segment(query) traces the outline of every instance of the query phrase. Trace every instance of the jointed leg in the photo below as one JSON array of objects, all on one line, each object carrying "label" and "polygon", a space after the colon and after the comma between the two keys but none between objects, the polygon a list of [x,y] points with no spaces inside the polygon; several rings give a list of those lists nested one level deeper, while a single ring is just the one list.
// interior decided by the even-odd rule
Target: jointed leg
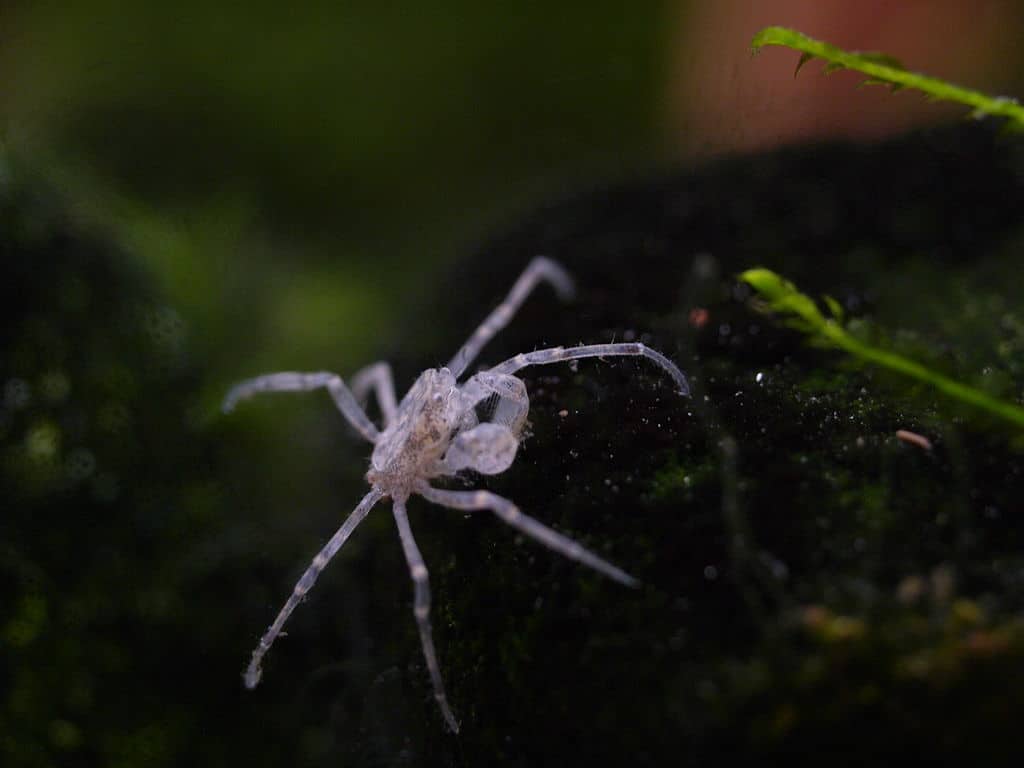
[{"label": "jointed leg", "polygon": [[575,541],[551,529],[520,511],[513,502],[487,491],[452,491],[437,489],[424,485],[416,491],[429,500],[443,506],[459,510],[471,511],[487,509],[492,511],[503,521],[558,553],[570,559],[578,561],[627,586],[638,587],[638,580],[591,552]]},{"label": "jointed leg", "polygon": [[563,300],[569,300],[575,291],[572,279],[566,271],[554,261],[544,257],[535,257],[514,284],[504,301],[495,308],[452,359],[447,366],[455,377],[459,378],[489,340],[508,324],[538,282],[545,279],[552,285]]},{"label": "jointed leg", "polygon": [[434,694],[446,721],[453,732],[458,733],[459,727],[447,701],[433,640],[429,616],[430,608],[430,593],[428,572],[416,543],[408,520],[404,499],[394,498],[393,512],[397,525],[403,549],[414,585],[414,613],[418,626],[423,652],[434,690]]},{"label": "jointed leg", "polygon": [[261,665],[262,659],[280,633],[283,626],[296,607],[315,583],[320,573],[342,546],[350,535],[366,516],[375,503],[384,495],[374,487],[361,501],[329,541],[315,557],[310,565],[295,586],[292,593],[270,627],[261,638],[257,647],[254,651],[244,677],[246,687],[251,689],[257,686],[262,675]]},{"label": "jointed leg", "polygon": [[569,348],[557,347],[520,354],[490,369],[488,373],[512,374],[526,366],[548,364],[577,359],[592,357],[621,356],[642,356],[656,363],[671,376],[681,394],[689,397],[690,391],[687,379],[677,366],[662,354],[640,343],[612,343],[580,346]]},{"label": "jointed leg", "polygon": [[378,362],[365,367],[353,375],[350,379],[351,391],[359,404],[365,404],[367,400],[371,389],[375,390],[385,427],[392,423],[397,413],[397,404],[391,368],[387,362]]},{"label": "jointed leg", "polygon": [[365,414],[342,379],[338,375],[328,372],[303,373],[291,372],[278,372],[264,375],[243,381],[233,386],[226,396],[222,406],[223,412],[230,412],[240,400],[265,392],[283,392],[306,391],[322,388],[326,388],[347,420],[370,442],[375,442],[380,433]]}]

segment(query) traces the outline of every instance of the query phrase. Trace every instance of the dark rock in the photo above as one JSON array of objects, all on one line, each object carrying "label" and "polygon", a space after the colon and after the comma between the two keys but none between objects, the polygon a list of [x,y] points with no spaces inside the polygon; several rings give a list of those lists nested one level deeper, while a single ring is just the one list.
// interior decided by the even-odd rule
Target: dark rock
[{"label": "dark rock", "polygon": [[[527,369],[531,433],[510,471],[476,483],[514,499],[525,511],[578,539],[644,581],[631,591],[519,537],[488,514],[461,516],[414,498],[409,514],[433,576],[435,637],[461,736],[446,734],[421,660],[406,569],[389,515],[376,514],[333,564],[268,658],[266,681],[250,695],[239,679],[248,653],[309,556],[362,494],[366,452],[315,403],[301,412],[298,435],[277,447],[269,407],[229,420],[207,418],[198,393],[208,362],[195,356],[189,329],[109,238],[68,216],[66,204],[7,166],[0,198],[2,350],[0,594],[6,607],[0,667],[0,753],[5,764],[226,764],[630,765],[703,764],[725,757],[864,765],[866,760],[1009,763],[1016,758],[1016,715],[1024,701],[1024,463],[1020,433],[921,386],[816,347],[755,309],[734,274],[758,264],[776,270],[811,295],[828,293],[843,304],[860,334],[1018,404],[1024,379],[1024,315],[1021,304],[1023,145],[982,125],[959,125],[872,145],[827,144],[720,161],[695,172],[598,189],[538,209],[433,281],[390,346],[400,390],[422,369],[445,362],[536,253],[560,259],[579,280],[579,301],[564,307],[543,287],[484,352],[481,365],[541,346],[639,339],[670,356],[689,374],[695,394],[682,400],[655,367],[627,358]],[[932,449],[898,439],[898,429],[926,436]]]},{"label": "dark rock", "polygon": [[[803,338],[755,312],[733,275],[751,266],[769,266],[811,294],[833,294],[878,342],[1019,404],[1024,372],[1024,316],[1022,308],[1024,161],[1021,145],[979,126],[956,126],[876,145],[823,145],[724,161],[692,174],[601,189],[542,209],[481,247],[446,280],[416,328],[433,330],[409,334],[406,373],[446,358],[535,253],[560,259],[580,280],[580,300],[565,308],[544,290],[484,353],[484,363],[543,346],[639,338],[672,357],[692,378],[694,398],[681,401],[655,367],[622,358],[526,370],[533,432],[514,468],[485,484],[561,530],[571,532],[644,581],[633,593],[515,537],[492,519],[433,525],[435,514],[420,523],[435,558],[441,650],[455,708],[466,720],[457,753],[469,764],[701,764],[725,754],[792,759],[821,752],[831,763],[860,764],[872,758],[1011,760],[1024,657],[1024,472],[1020,434],[919,385],[805,344]],[[931,451],[897,439],[898,429],[927,435]]]}]

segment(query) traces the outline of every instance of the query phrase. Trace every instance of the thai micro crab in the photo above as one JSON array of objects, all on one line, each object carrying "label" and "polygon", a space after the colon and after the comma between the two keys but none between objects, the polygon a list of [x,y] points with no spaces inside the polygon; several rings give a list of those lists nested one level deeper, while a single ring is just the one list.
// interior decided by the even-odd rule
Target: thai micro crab
[{"label": "thai micro crab", "polygon": [[[258,393],[326,389],[350,424],[375,446],[366,479],[372,487],[304,572],[277,617],[259,641],[243,678],[250,689],[259,684],[262,660],[289,617],[333,557],[378,501],[390,496],[401,543],[414,586],[414,612],[434,694],[449,728],[456,733],[460,729],[447,701],[432,637],[428,572],[414,538],[405,506],[414,493],[442,506],[463,511],[491,510],[501,520],[556,552],[584,564],[625,585],[637,586],[637,579],[565,536],[520,511],[512,501],[484,490],[454,491],[432,487],[428,481],[471,470],[488,476],[504,472],[514,461],[530,405],[525,386],[514,374],[525,367],[593,357],[640,356],[654,362],[671,377],[680,395],[690,395],[686,377],[668,358],[640,343],[614,343],[552,348],[519,354],[492,368],[474,374],[460,384],[458,380],[490,339],[507,325],[535,286],[545,279],[564,300],[573,297],[573,280],[561,266],[548,258],[535,257],[515,283],[504,301],[490,314],[445,367],[423,371],[401,402],[397,404],[389,364],[376,362],[353,375],[350,389],[337,374],[282,372],[263,375],[237,383],[226,396],[222,409],[230,412],[239,401]],[[385,425],[381,431],[372,423],[360,405],[375,391]]]}]

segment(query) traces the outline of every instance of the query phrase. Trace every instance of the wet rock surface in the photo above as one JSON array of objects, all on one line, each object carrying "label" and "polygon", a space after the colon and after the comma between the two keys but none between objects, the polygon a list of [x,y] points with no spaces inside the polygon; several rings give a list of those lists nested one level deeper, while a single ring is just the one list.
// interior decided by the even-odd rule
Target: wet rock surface
[{"label": "wet rock surface", "polygon": [[[843,304],[858,334],[1018,404],[1024,387],[1024,219],[1024,145],[983,125],[956,125],[876,145],[826,145],[719,161],[694,172],[593,190],[538,209],[479,246],[429,287],[380,356],[394,361],[399,391],[423,368],[445,362],[537,253],[561,260],[578,279],[578,299],[564,306],[543,286],[483,353],[481,365],[547,346],[639,339],[672,358],[690,376],[694,397],[681,399],[656,367],[627,357],[526,369],[530,435],[506,474],[450,484],[491,488],[641,579],[641,588],[629,590],[529,542],[488,514],[462,515],[413,499],[409,515],[432,576],[435,636],[450,699],[464,730],[458,738],[445,733],[420,655],[407,573],[388,510],[377,511],[334,563],[268,658],[266,680],[254,694],[243,692],[239,675],[252,645],[312,553],[362,495],[366,451],[316,402],[290,410],[288,445],[274,447],[271,406],[229,422],[206,416],[198,403],[205,362],[192,354],[177,316],[115,250],[35,192],[7,183],[4,215],[3,448],[3,619],[3,753],[13,764],[130,763],[526,765],[706,763],[723,755],[860,764],[869,759],[1012,761],[1024,671],[1024,457],[1020,432],[923,387],[808,344],[800,334],[757,312],[735,274],[758,264],[778,271],[811,296],[827,293]],[[896,436],[900,430],[926,437],[930,447]]]},{"label": "wet rock surface", "polygon": [[[1019,280],[1024,259],[1022,147],[983,128],[957,126],[874,146],[822,146],[725,161],[691,175],[594,192],[546,209],[484,246],[451,277],[444,298],[432,307],[442,328],[470,329],[530,256],[539,252],[563,261],[581,283],[577,304],[562,308],[551,295],[532,301],[515,324],[483,354],[490,361],[539,346],[638,338],[671,356],[690,376],[695,396],[681,401],[654,368],[625,358],[526,370],[534,432],[513,469],[486,485],[606,554],[645,582],[638,592],[624,590],[515,537],[492,520],[474,520],[428,533],[445,567],[437,582],[446,621],[440,640],[454,700],[467,719],[461,750],[529,765],[608,758],[630,763],[699,762],[726,753],[787,758],[821,754],[841,763],[898,756],[1009,759],[1024,651],[1021,434],[924,387],[806,344],[803,336],[756,312],[734,274],[756,264],[775,269],[812,295],[827,293],[842,303],[859,335],[1018,403],[1021,399],[1024,349]],[[927,437],[928,449],[905,433]]]}]

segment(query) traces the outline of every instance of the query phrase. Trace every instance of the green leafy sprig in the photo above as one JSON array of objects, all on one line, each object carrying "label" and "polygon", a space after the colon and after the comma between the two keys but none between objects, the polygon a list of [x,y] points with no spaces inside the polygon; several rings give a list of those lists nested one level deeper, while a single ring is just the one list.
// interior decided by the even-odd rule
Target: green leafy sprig
[{"label": "green leafy sprig", "polygon": [[767,310],[786,318],[787,324],[804,333],[823,346],[840,349],[866,362],[875,364],[916,380],[929,384],[944,394],[993,414],[1024,429],[1024,408],[995,398],[982,391],[954,380],[923,365],[892,352],[868,345],[850,334],[842,325],[843,313],[840,304],[829,296],[823,298],[830,314],[827,318],[810,297],[800,292],[794,284],[766,268],[754,268],[741,273],[738,279],[748,284],[755,290]]},{"label": "green leafy sprig", "polygon": [[768,45],[779,45],[801,52],[794,76],[810,59],[819,58],[825,62],[824,71],[828,74],[839,69],[850,69],[866,75],[865,84],[881,84],[889,87],[894,91],[907,88],[922,92],[934,101],[948,101],[962,104],[971,108],[971,117],[1000,116],[1008,119],[1008,125],[1018,130],[1024,130],[1024,108],[1015,99],[1008,97],[995,97],[905,69],[902,64],[891,56],[875,52],[846,51],[788,28],[773,26],[760,30],[750,42],[754,53]]}]

